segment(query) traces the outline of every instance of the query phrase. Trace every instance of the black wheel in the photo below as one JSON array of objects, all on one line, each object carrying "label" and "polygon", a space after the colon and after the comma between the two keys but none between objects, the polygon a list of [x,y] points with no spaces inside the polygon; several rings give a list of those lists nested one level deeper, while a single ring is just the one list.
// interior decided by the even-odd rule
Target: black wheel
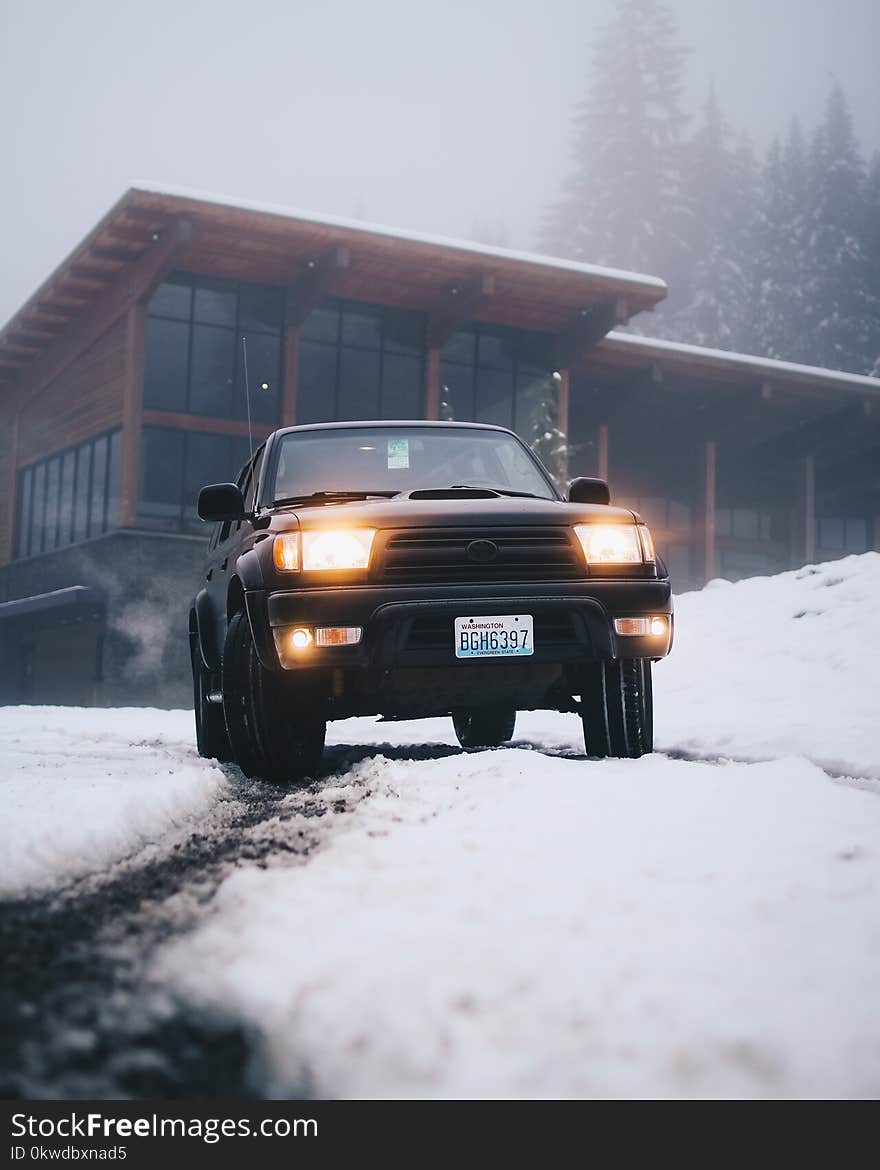
[{"label": "black wheel", "polygon": [[317,772],[323,751],[327,723],[320,702],[295,680],[263,667],[258,657],[247,617],[240,611],[229,621],[222,662],[223,709],[234,760],[246,775],[280,783],[301,780]]},{"label": "black wheel", "polygon": [[191,660],[193,680],[194,708],[197,747],[200,756],[226,762],[232,760],[232,751],[227,733],[222,704],[209,702],[208,697],[211,691],[211,674],[204,666],[197,642],[193,639],[191,643]]},{"label": "black wheel", "polygon": [[638,659],[619,659],[602,662],[588,669],[582,688],[582,716],[587,754],[595,757],[637,758],[653,751],[653,705],[651,661]]},{"label": "black wheel", "polygon": [[515,732],[516,710],[504,707],[479,707],[457,710],[452,713],[454,728],[459,744],[466,749],[473,749],[495,747],[510,740]]}]

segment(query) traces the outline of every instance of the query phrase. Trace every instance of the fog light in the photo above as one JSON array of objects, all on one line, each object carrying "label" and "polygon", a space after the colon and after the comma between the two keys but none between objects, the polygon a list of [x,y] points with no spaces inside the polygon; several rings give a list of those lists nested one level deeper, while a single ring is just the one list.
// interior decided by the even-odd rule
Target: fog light
[{"label": "fog light", "polygon": [[645,617],[638,617],[636,618],[618,618],[614,619],[614,627],[617,634],[629,636],[643,636],[648,634],[649,630],[649,619]]},{"label": "fog light", "polygon": [[632,636],[650,636],[661,637],[667,635],[669,628],[668,619],[664,616],[618,618],[614,619],[614,628],[617,635]]},{"label": "fog light", "polygon": [[315,631],[315,640],[317,645],[322,647],[352,645],[358,644],[362,636],[362,627],[318,627]]},{"label": "fog light", "polygon": [[291,647],[295,650],[306,650],[312,643],[313,639],[312,630],[303,627],[292,630],[289,636],[289,640]]}]

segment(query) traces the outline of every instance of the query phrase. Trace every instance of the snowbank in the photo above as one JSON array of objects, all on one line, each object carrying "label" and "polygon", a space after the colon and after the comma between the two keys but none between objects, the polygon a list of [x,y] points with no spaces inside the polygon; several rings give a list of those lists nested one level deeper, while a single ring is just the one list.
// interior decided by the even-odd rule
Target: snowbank
[{"label": "snowbank", "polygon": [[243,1019],[262,1035],[269,1078],[262,1090],[273,1097],[310,1087],[319,1095],[349,1097],[791,1096],[874,1095],[880,1090],[880,1036],[875,1005],[880,966],[880,922],[878,915],[880,804],[875,795],[836,784],[806,761],[713,765],[657,757],[604,763],[548,758],[522,749],[422,761],[366,760],[323,794],[336,810],[325,817],[326,846],[301,867],[239,870],[221,886],[214,916],[199,932],[167,951],[156,974],[194,1002]]},{"label": "snowbank", "polygon": [[0,707],[0,797],[3,813],[0,823],[0,895],[48,887],[58,881],[90,874],[127,856],[209,807],[227,782],[222,772],[195,754],[192,712],[171,712],[146,709],[87,709],[39,707]]}]

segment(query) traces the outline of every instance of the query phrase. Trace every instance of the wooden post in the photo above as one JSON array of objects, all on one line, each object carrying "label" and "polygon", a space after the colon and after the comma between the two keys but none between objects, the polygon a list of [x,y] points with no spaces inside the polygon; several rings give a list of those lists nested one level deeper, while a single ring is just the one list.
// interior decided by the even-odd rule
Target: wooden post
[{"label": "wooden post", "polygon": [[609,469],[609,427],[604,424],[599,426],[598,431],[598,467],[597,474],[599,478],[607,481]]},{"label": "wooden post", "polygon": [[297,406],[298,333],[298,328],[293,325],[287,325],[285,332],[285,353],[281,402],[281,426],[292,426],[296,424]]},{"label": "wooden post", "polygon": [[426,350],[425,369],[425,402],[424,411],[426,420],[439,420],[440,412],[441,391],[440,384],[440,349],[432,346]]},{"label": "wooden post", "polygon": [[559,469],[559,474],[566,485],[569,473],[568,468],[567,446],[569,430],[570,378],[569,369],[564,369],[559,372],[559,380],[557,384],[557,426],[561,433],[566,444],[566,454],[561,460],[561,465]]},{"label": "wooden post", "polygon": [[813,455],[808,455],[804,458],[803,471],[803,504],[804,540],[803,551],[805,564],[812,563],[815,559],[816,544],[815,501],[815,461]]},{"label": "wooden post", "polygon": [[123,395],[120,481],[120,508],[118,520],[119,527],[135,527],[140,486],[140,448],[143,407],[145,305],[142,301],[129,308],[126,319],[126,374]]},{"label": "wooden post", "polygon": [[704,577],[706,582],[714,578],[716,574],[716,446],[715,440],[707,440],[705,446],[704,530]]}]

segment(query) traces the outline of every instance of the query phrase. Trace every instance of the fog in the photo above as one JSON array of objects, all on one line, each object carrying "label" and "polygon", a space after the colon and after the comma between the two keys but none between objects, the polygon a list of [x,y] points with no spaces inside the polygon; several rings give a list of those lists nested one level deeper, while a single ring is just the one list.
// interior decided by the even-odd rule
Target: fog
[{"label": "fog", "polygon": [[[571,112],[587,86],[591,37],[611,12],[613,0],[478,0],[428,5],[417,0],[275,0],[176,2],[1,0],[0,97],[4,114],[4,179],[0,193],[0,321],[4,321],[136,177],[458,236],[471,236],[478,225],[512,246],[533,247],[540,217],[569,164]],[[818,117],[833,79],[844,85],[864,150],[880,148],[880,77],[875,56],[880,37],[880,3],[864,0],[670,0],[683,43],[691,47],[685,105],[695,113],[713,81],[726,116],[762,146],[797,113],[809,127]]]}]

